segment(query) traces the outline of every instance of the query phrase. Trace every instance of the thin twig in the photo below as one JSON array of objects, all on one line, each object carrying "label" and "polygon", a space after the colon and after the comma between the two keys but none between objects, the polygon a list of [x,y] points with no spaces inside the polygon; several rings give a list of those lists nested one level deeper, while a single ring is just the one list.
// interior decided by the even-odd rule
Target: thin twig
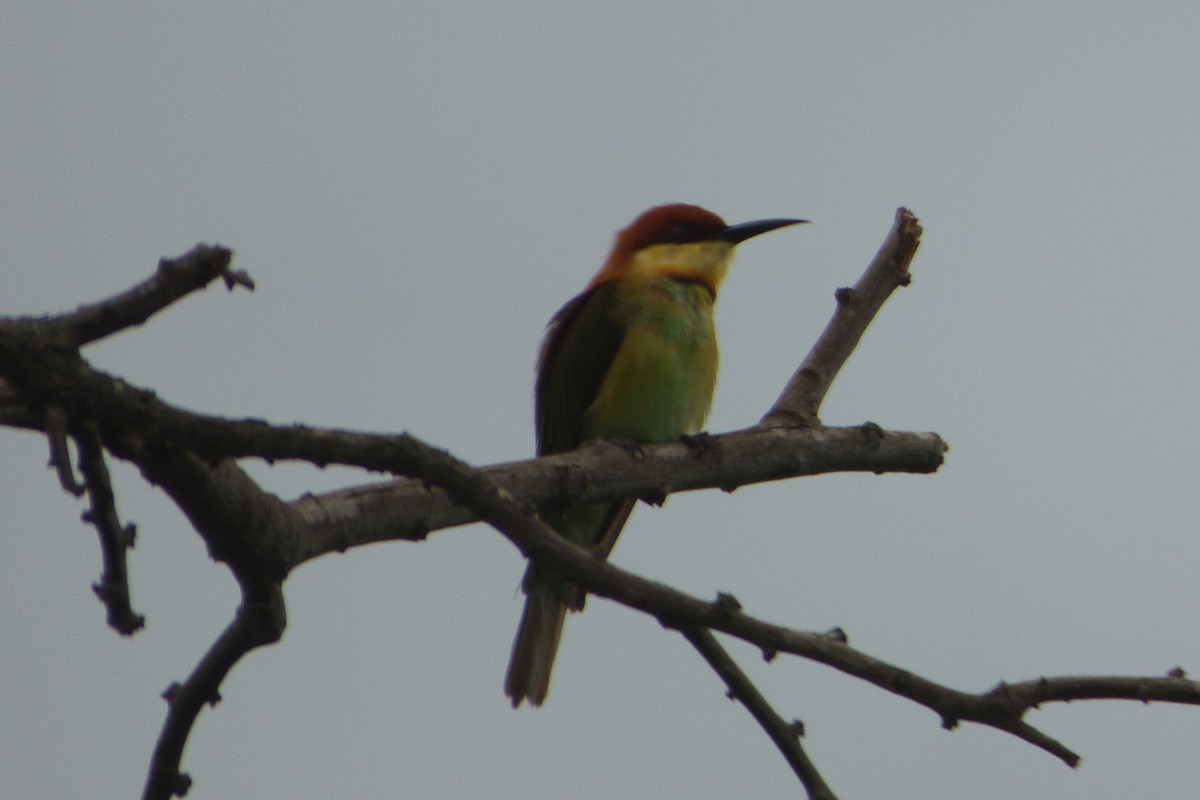
[{"label": "thin twig", "polygon": [[762,425],[819,425],[818,415],[821,404],[834,379],[859,342],[863,334],[885,302],[898,287],[908,285],[910,278],[908,268],[919,246],[922,229],[916,217],[907,208],[899,208],[893,226],[877,254],[853,288],[841,288],[836,293],[837,307],[832,318],[773,406],[762,419]]},{"label": "thin twig", "polygon": [[65,411],[60,405],[48,405],[44,413],[44,427],[50,448],[49,466],[55,469],[61,486],[64,490],[76,497],[82,496],[86,490],[85,486],[76,480],[70,456],[68,441],[68,424]]},{"label": "thin twig", "polygon": [[729,696],[743,704],[775,744],[804,786],[810,800],[838,800],[807,755],[800,742],[802,731],[799,723],[788,723],[775,711],[709,630],[689,626],[680,628],[680,633],[691,643],[728,687]]},{"label": "thin twig", "polygon": [[180,769],[185,744],[200,712],[205,705],[215,705],[220,699],[219,688],[232,667],[251,650],[279,641],[286,622],[286,608],[279,583],[267,583],[248,588],[243,584],[243,601],[230,624],[217,639],[184,682],[171,685],[163,694],[168,703],[168,712],[153,753],[142,800],[168,800],[173,796],[183,797],[191,785],[191,778]]},{"label": "thin twig", "polygon": [[253,281],[243,273],[230,273],[232,251],[226,248],[199,244],[186,254],[174,259],[162,259],[155,274],[127,291],[96,303],[80,306],[74,311],[44,320],[47,327],[60,329],[66,332],[72,344],[77,347],[100,339],[122,330],[142,324],[152,316],[188,294],[204,287],[213,280],[221,276],[231,290],[235,284],[253,290]]},{"label": "thin twig", "polygon": [[83,516],[85,522],[95,527],[100,539],[104,566],[100,581],[92,586],[94,591],[106,607],[108,624],[123,635],[131,635],[144,626],[144,616],[135,613],[132,608],[126,554],[134,545],[136,530],[134,525],[122,526],[117,513],[115,499],[98,432],[93,424],[88,424],[76,437],[80,458],[80,467],[86,481],[91,507]]}]

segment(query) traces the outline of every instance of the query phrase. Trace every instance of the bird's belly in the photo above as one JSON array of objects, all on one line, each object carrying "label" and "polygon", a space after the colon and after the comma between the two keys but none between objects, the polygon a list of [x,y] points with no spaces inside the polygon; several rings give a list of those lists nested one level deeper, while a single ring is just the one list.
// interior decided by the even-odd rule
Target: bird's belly
[{"label": "bird's belly", "polygon": [[711,403],[717,370],[717,350],[710,322],[702,319],[698,324],[666,327],[655,324],[631,325],[592,405],[583,416],[586,437],[647,442],[666,441],[701,430]]}]

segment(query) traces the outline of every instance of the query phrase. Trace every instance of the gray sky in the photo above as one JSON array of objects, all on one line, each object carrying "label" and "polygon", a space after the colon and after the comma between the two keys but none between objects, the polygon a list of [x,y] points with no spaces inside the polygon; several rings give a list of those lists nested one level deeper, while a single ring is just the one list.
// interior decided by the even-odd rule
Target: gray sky
[{"label": "gray sky", "polygon": [[[663,510],[638,508],[613,558],[622,566],[704,597],[731,591],[753,615],[809,630],[841,625],[860,649],[968,691],[1053,674],[1163,674],[1177,664],[1200,676],[1196,518],[1200,518],[1195,230],[1200,211],[1199,6],[1194,3],[836,3],[638,3],[263,5],[6,4],[0,14],[1,314],[55,312],[123,290],[198,241],[225,243],[259,284],[255,294],[211,290],[87,353],[97,365],[198,411],[416,434],[480,465],[530,455],[532,362],[544,322],[598,267],[614,232],[648,204],[698,202],[732,221],[798,215],[816,222],[744,245],[717,308],[723,360],[710,431],[751,425],[769,405],[832,311],[834,289],[855,280],[904,204],[927,229],[910,288],[896,294],[872,327],[823,407],[825,422],[941,432],[953,448],[937,476],[832,476],[672,498]],[[291,619],[283,642],[240,663],[194,731],[183,765],[197,781],[189,797],[781,797],[800,790],[773,746],[682,639],[640,615],[597,599],[569,621],[547,706],[512,712],[500,688],[519,609],[520,555],[496,533],[479,526],[436,534],[428,543],[379,545],[304,565],[285,585]],[[140,526],[131,564],[135,604],[149,627],[130,641],[110,632],[89,587],[101,571],[96,537],[45,467],[45,442],[30,434],[0,431],[0,610],[0,797],[135,797],[166,708],[158,692],[187,673],[229,618],[238,592],[179,513],[126,465],[114,464],[121,515]],[[750,647],[730,648],[783,715],[805,720],[809,752],[843,798],[1195,797],[1200,709],[1085,702],[1035,712],[1029,719],[1085,756],[1076,772],[1021,741],[972,726],[947,734],[933,713],[815,665],[782,658],[767,666]],[[367,480],[356,472],[253,465],[254,474],[285,498]]]}]

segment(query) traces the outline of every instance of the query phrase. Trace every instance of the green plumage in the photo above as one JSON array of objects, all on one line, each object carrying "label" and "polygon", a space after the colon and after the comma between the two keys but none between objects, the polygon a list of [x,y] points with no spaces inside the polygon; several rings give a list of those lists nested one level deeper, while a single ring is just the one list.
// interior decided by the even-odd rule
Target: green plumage
[{"label": "green plumage", "polygon": [[[710,405],[717,373],[717,350],[712,315],[713,291],[702,282],[660,275],[636,275],[600,283],[567,303],[551,320],[539,360],[536,393],[538,455],[569,451],[592,438],[648,443],[672,440],[700,430]],[[584,594],[546,569],[531,564],[522,583],[528,599],[513,651],[505,688],[515,707],[525,698],[536,705],[544,701],[566,610],[582,609]],[[632,508],[632,499],[614,503],[580,505],[549,515],[547,521],[570,542],[608,554]]]}]

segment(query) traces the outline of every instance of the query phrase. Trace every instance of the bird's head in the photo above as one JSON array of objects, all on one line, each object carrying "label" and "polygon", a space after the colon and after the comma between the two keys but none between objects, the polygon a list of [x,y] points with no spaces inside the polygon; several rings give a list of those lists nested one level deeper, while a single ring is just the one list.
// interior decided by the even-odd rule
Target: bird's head
[{"label": "bird's head", "polygon": [[692,281],[704,285],[714,297],[732,262],[734,246],[749,238],[781,227],[807,222],[799,219],[766,219],[729,226],[717,215],[698,206],[685,204],[669,204],[654,207],[642,213],[627,227],[617,233],[611,253],[602,267],[589,284],[589,288],[607,281],[639,276],[660,276]]}]

